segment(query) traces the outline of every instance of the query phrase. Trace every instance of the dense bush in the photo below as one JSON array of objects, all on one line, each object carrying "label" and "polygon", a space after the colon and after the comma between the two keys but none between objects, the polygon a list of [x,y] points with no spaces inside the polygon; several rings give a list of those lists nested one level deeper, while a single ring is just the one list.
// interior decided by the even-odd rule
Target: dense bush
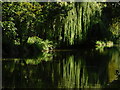
[{"label": "dense bush", "polygon": [[36,36],[32,37],[29,37],[27,43],[30,44],[34,44],[38,49],[43,50],[50,50],[55,48],[55,47],[52,41],[46,40],[44,40]]},{"label": "dense bush", "polygon": [[113,22],[111,26],[109,28],[110,32],[112,33],[111,40],[115,42],[113,43],[115,43],[119,42],[120,36],[120,23],[118,22]]}]

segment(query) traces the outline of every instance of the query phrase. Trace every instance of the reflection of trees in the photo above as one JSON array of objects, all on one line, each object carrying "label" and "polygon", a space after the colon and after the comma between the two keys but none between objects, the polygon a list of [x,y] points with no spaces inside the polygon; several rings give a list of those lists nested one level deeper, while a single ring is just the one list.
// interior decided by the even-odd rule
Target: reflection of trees
[{"label": "reflection of trees", "polygon": [[[87,88],[91,87],[93,88],[97,88],[101,87],[101,84],[105,82],[107,77],[106,77],[107,72],[105,71],[107,64],[108,60],[104,60],[109,58],[108,57],[107,55],[101,55],[100,53],[92,52],[91,51],[89,52],[80,53],[80,52],[74,55],[71,55],[61,62],[64,65],[60,66],[63,67],[63,74],[62,74],[63,76],[60,81],[58,87],[69,87],[74,88],[72,87],[80,88],[84,88],[82,87]],[[102,78],[102,83],[101,81]],[[103,76],[100,76],[101,75]]]},{"label": "reflection of trees", "polygon": [[[58,87],[72,88],[77,87],[78,88],[87,86],[87,82],[88,78],[84,62],[82,61],[84,60],[79,59],[81,60],[75,61],[75,57],[72,55],[69,57],[65,59],[67,60],[63,60],[62,63],[61,67],[63,67],[63,71],[61,79],[58,84],[59,84]],[[60,67],[59,69],[61,69]]]},{"label": "reflection of trees", "polygon": [[88,78],[89,76],[88,83],[91,84],[93,86],[97,85],[100,86],[104,86],[105,84],[105,82],[106,84],[108,80],[107,77],[107,66],[110,58],[106,51],[102,52],[96,51],[91,51],[84,56],[84,60],[86,61],[86,66],[88,73]]},{"label": "reflection of trees", "polygon": [[[3,61],[3,86],[6,87],[25,87],[44,88],[50,87],[69,88],[99,88],[103,86],[107,83],[110,78],[110,77],[107,76],[113,73],[109,67],[117,65],[116,66],[118,67],[114,69],[118,69],[120,70],[119,64],[120,62],[119,57],[120,59],[120,54],[116,51],[111,50],[113,51],[107,50],[109,51],[104,51],[104,53],[100,53],[95,51],[89,51],[73,53],[68,52],[64,52],[53,55],[52,58],[55,60],[47,61],[41,61],[38,63],[28,63],[28,60],[30,59],[23,59],[15,61],[16,60],[8,61]],[[35,59],[32,61],[37,60],[43,58],[42,56],[41,58]],[[110,63],[109,61],[110,59]]]},{"label": "reflection of trees", "polygon": [[119,66],[120,62],[120,53],[119,49],[115,50],[117,49],[112,49],[112,53],[110,53],[111,58],[108,65],[108,70],[109,82],[111,82],[116,79],[117,75],[116,77],[116,72],[114,71],[119,70],[120,70],[120,64]]}]

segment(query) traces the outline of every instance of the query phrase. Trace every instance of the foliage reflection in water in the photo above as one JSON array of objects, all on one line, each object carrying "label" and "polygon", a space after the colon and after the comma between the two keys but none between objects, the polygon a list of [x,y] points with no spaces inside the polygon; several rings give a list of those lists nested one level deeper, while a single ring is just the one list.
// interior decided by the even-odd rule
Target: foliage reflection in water
[{"label": "foliage reflection in water", "polygon": [[[114,82],[117,79],[115,73],[116,70],[120,70],[120,49],[116,49],[112,48],[114,49],[108,49],[101,52],[94,50],[86,50],[88,51],[83,50],[77,51],[61,52],[57,52],[47,53],[44,55],[40,55],[40,57],[35,59],[4,59],[3,62],[3,88],[13,88],[17,87],[17,88],[21,87],[22,88],[47,88],[45,87],[52,88],[103,88],[107,86],[109,83],[109,86],[111,85],[110,83]],[[119,85],[115,87],[117,88],[120,86]],[[120,84],[119,82],[116,84]]]}]

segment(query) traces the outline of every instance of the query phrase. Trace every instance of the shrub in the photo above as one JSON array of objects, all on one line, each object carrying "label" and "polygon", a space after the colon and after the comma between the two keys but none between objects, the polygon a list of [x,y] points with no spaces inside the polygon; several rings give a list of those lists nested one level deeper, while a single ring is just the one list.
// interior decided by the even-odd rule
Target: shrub
[{"label": "shrub", "polygon": [[99,47],[104,47],[106,45],[104,41],[96,41],[96,46]]},{"label": "shrub", "polygon": [[97,48],[100,47],[98,48],[103,47],[103,48],[106,47],[112,47],[113,46],[113,42],[111,41],[103,42],[105,41],[96,41],[96,46]]},{"label": "shrub", "polygon": [[34,37],[29,37],[27,43],[30,44],[34,44],[38,49],[43,50],[50,50],[54,48],[53,42],[48,40],[44,40],[36,36],[32,36]]}]

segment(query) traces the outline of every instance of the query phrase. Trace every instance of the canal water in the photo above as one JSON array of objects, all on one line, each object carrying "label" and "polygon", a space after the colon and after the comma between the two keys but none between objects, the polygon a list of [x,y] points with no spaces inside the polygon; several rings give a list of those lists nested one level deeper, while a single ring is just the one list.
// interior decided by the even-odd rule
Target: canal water
[{"label": "canal water", "polygon": [[[46,52],[40,53],[39,57],[31,58],[7,58],[2,60],[2,82],[3,88],[103,88],[110,87],[111,83],[112,83],[112,87],[116,88],[120,88],[120,84],[118,79],[118,77],[116,74],[116,70],[120,70],[120,48],[110,48],[112,49],[107,48],[109,49],[99,50],[90,49],[92,50],[62,50],[50,52]],[[115,81],[118,81],[114,86],[113,83]]]}]

